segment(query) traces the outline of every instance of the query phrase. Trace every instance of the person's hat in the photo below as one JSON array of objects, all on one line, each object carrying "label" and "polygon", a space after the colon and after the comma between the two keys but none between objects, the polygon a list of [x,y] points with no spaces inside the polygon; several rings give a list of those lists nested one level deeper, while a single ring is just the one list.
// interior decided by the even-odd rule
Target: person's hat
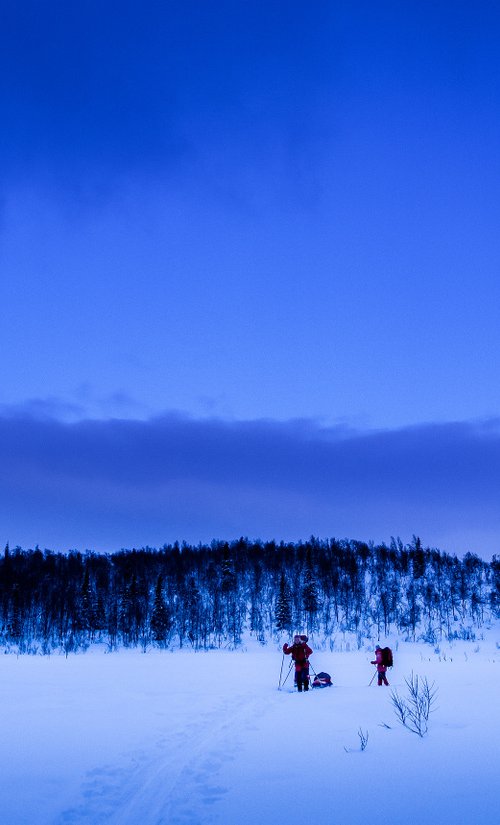
[{"label": "person's hat", "polygon": [[378,650],[382,649],[381,648],[380,645],[377,645],[375,649]]}]

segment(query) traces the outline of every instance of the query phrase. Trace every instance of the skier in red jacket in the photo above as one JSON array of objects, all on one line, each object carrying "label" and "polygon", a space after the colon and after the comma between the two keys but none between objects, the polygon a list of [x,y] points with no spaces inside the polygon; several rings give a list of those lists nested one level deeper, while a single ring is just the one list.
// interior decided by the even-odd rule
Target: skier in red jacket
[{"label": "skier in red jacket", "polygon": [[376,659],[370,663],[376,665],[377,669],[378,679],[378,686],[382,686],[382,684],[388,686],[389,684],[386,676],[387,666],[383,662],[383,656],[381,647],[378,644],[375,649],[375,653]]},{"label": "skier in red jacket", "polygon": [[309,689],[309,665],[308,658],[314,651],[307,645],[308,637],[304,635],[295,635],[293,645],[289,646],[286,642],[283,646],[283,653],[287,655],[291,654],[295,665],[295,680],[299,692],[306,691]]}]

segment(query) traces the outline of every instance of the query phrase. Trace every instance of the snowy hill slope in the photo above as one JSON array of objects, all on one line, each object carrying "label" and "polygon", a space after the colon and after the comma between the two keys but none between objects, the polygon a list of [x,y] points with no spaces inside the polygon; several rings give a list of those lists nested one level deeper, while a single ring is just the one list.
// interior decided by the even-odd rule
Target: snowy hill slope
[{"label": "snowy hill slope", "polygon": [[[302,820],[361,825],[383,811],[393,824],[452,823],[456,825],[497,822],[499,810],[497,795],[500,667],[500,631],[487,641],[458,643],[437,653],[428,645],[400,645],[390,683],[404,693],[404,677],[413,671],[434,681],[440,692],[428,735],[422,740],[399,725],[391,705],[389,688],[367,685],[373,673],[371,650],[342,653],[316,651],[311,660],[315,669],[331,672],[335,687],[300,695],[286,690],[277,691],[281,654],[276,648],[252,646],[245,652],[123,652],[107,655],[97,651],[71,657],[3,657],[0,696],[2,734],[0,792],[3,821],[11,825],[108,822],[123,825],[200,825]],[[368,747],[361,753],[358,728],[369,733]]]}]

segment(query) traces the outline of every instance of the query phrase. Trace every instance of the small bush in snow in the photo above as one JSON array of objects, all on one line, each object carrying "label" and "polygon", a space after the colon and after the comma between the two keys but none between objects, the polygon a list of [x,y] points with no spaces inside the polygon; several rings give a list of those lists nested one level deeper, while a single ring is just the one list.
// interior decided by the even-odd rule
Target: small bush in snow
[{"label": "small bush in snow", "polygon": [[391,699],[395,713],[400,723],[409,730],[422,737],[427,733],[430,713],[434,710],[438,691],[434,683],[430,684],[425,676],[422,680],[412,672],[409,678],[404,678],[409,694],[405,697],[400,696],[394,689],[391,693]]}]

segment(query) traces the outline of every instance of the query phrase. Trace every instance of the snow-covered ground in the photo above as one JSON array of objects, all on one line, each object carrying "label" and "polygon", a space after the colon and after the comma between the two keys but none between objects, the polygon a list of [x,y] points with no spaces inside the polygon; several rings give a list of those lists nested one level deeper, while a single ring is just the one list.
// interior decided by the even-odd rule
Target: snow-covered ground
[{"label": "snow-covered ground", "polygon": [[[54,825],[58,823],[114,823],[122,825],[192,825],[300,822],[366,825],[370,819],[405,825],[494,823],[500,821],[498,784],[500,727],[500,632],[497,627],[485,640],[443,646],[438,654],[426,645],[399,644],[390,683],[404,693],[404,678],[412,671],[435,682],[440,692],[427,736],[422,740],[399,725],[391,705],[389,688],[367,685],[373,673],[371,649],[351,652],[315,651],[311,661],[315,669],[331,672],[335,687],[298,694],[277,689],[281,660],[280,649],[249,644],[246,651],[120,653],[106,654],[98,650],[75,656],[27,657],[3,656],[0,683],[1,742],[0,819],[6,825]],[[358,728],[370,734],[366,749],[361,752]]]}]

